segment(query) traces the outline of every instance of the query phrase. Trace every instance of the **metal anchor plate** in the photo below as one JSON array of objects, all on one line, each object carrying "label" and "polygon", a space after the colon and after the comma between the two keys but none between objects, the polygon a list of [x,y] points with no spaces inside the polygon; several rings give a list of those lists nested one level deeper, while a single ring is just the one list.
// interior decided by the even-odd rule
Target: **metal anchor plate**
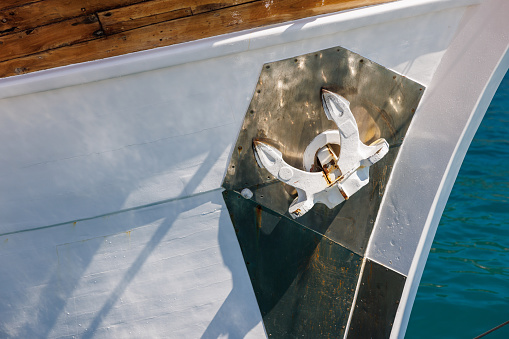
[{"label": "metal anchor plate", "polygon": [[[316,151],[322,171],[318,172],[307,172],[293,167],[284,161],[282,153],[272,146],[256,139],[253,144],[256,159],[259,166],[265,168],[275,177],[287,184],[296,188],[298,195],[289,207],[289,213],[294,218],[300,217],[307,212],[317,203],[323,203],[329,208],[333,208],[347,199],[369,182],[369,167],[388,153],[389,145],[385,139],[380,138],[368,146],[359,139],[359,132],[356,121],[350,109],[350,103],[343,97],[335,93],[322,89],[321,93],[323,108],[328,119],[333,121],[340,131],[331,131],[324,137],[326,143],[328,134],[331,140],[338,140],[334,136],[339,133],[339,143],[341,150],[338,158],[331,148],[330,144],[326,144]],[[306,154],[313,154],[312,150]]]},{"label": "metal anchor plate", "polygon": [[[327,334],[342,335],[341,328],[346,325],[356,286],[359,282],[360,266],[391,168],[423,90],[422,86],[348,50],[337,47],[263,65],[261,73],[232,153],[223,184],[223,197],[235,230],[268,333],[278,336],[294,336],[319,337]],[[389,281],[385,276],[379,280],[370,276],[360,293],[374,295],[370,281]],[[387,289],[380,290],[376,285],[376,299],[386,302]],[[382,321],[392,321],[391,317],[384,316]],[[375,273],[376,267],[367,271]],[[387,153],[389,143],[392,150]],[[348,198],[348,203],[340,203]]]},{"label": "metal anchor plate", "polygon": [[[423,86],[340,46],[273,62],[263,65],[258,82],[252,87],[252,97],[231,154],[231,158],[222,186],[228,191],[236,191],[240,199],[247,199],[282,216],[289,216],[288,208],[298,196],[297,188],[284,183],[265,169],[258,166],[252,148],[254,139],[272,146],[283,154],[285,162],[293,168],[307,172],[314,171],[319,164],[315,159],[321,154],[325,160],[327,153],[317,154],[318,150],[330,143],[337,158],[344,153],[338,149],[341,142],[338,125],[324,114],[321,93],[322,88],[338,94],[350,102],[350,110],[355,119],[361,142],[369,146],[382,136],[390,146],[390,151],[380,160],[369,168],[369,182],[353,195],[349,195],[348,203],[342,203],[330,210],[324,203],[317,204],[309,211],[294,221],[345,246],[361,256],[365,250],[392,167],[401,143],[424,90]],[[331,166],[328,176],[331,182],[340,176],[339,171]],[[364,169],[359,169],[353,174],[362,177]],[[229,211],[235,215],[244,211]],[[262,218],[262,230],[266,229]]]}]

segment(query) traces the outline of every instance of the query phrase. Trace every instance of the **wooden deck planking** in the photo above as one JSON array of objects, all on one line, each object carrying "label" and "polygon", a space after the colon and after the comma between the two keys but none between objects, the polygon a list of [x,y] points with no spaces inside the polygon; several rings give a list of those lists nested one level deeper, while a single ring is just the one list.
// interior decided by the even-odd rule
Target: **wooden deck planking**
[{"label": "wooden deck planking", "polygon": [[180,3],[177,3],[173,0],[164,0],[160,1],[152,1],[119,8],[114,10],[99,12],[98,17],[102,25],[105,34],[109,35],[144,26],[183,17],[192,15],[192,11],[191,7],[182,8]]},{"label": "wooden deck planking", "polygon": [[[205,0],[155,0],[140,2],[140,0],[89,0],[80,2],[79,7],[73,0],[45,0],[14,8],[18,14],[12,16],[8,27],[25,27],[24,31],[0,35],[0,78],[61,66],[100,59],[209,37],[298,19],[311,16],[393,1],[388,0],[286,0],[275,2],[267,0],[227,0],[220,2]],[[27,14],[33,15],[48,10],[40,18],[29,20]],[[65,8],[56,8],[66,3],[70,5]],[[84,21],[89,20],[90,24],[76,24]],[[9,15],[9,10],[0,12]],[[7,0],[15,4],[17,0]],[[22,18],[20,22],[11,20]]]},{"label": "wooden deck planking", "polygon": [[49,25],[39,27],[21,32],[0,37],[0,61],[3,61],[24,56],[24,55],[33,54],[43,50],[53,49],[89,40],[95,39],[97,34],[101,31],[101,26],[95,15],[89,15],[89,16],[70,19]]},{"label": "wooden deck planking", "polygon": [[0,34],[5,33],[17,32],[56,22],[75,17],[86,16],[97,12],[141,2],[142,0],[87,0],[83,1],[69,0],[45,0],[37,2],[0,11]]},{"label": "wooden deck planking", "polygon": [[[257,1],[259,0],[225,0],[218,2],[207,0],[191,0],[188,2],[192,3],[192,8],[193,14],[197,14],[201,13],[208,12],[219,9],[239,5],[244,3]],[[287,1],[285,0],[279,0],[282,1]],[[264,1],[267,2],[269,1]]]},{"label": "wooden deck planking", "polygon": [[2,1],[0,4],[0,10],[8,9],[14,7],[16,7],[29,4],[30,3],[42,1],[43,0],[28,0],[30,1],[24,0],[2,0]]}]

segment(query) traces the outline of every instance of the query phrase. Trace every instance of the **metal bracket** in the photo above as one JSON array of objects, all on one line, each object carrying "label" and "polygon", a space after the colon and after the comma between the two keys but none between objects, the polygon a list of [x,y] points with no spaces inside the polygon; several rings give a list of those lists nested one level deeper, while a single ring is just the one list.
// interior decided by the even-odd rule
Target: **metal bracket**
[{"label": "metal bracket", "polygon": [[[283,159],[281,152],[268,144],[258,140],[253,141],[255,157],[259,166],[264,168],[281,181],[296,188],[298,195],[289,208],[289,212],[293,219],[301,216],[307,212],[317,203],[322,203],[331,209],[346,200],[369,182],[369,167],[381,159],[388,153],[389,145],[386,140],[382,138],[377,140],[370,145],[366,145],[360,140],[358,127],[355,119],[350,109],[350,102],[336,93],[321,89],[322,105],[327,118],[337,125],[339,131],[327,131],[317,136],[308,147],[304,155],[304,162],[308,170],[310,158],[314,161],[314,154],[318,159],[321,171],[317,172],[304,171],[288,165]],[[330,145],[337,143],[339,138],[340,151],[337,156]],[[324,139],[326,143],[322,145]],[[321,148],[316,149],[317,145]]]}]

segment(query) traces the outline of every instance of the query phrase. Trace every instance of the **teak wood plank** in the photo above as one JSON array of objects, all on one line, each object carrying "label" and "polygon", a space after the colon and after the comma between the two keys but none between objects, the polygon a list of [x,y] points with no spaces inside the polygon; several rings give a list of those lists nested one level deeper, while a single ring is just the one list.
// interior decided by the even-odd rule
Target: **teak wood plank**
[{"label": "teak wood plank", "polygon": [[[190,7],[192,8],[193,14],[197,14],[207,12],[224,8],[238,5],[243,4],[249,2],[260,1],[262,0],[225,0],[221,1],[201,0],[190,0],[184,2],[188,2]],[[281,1],[286,1],[284,0],[278,0]],[[271,2],[269,1],[265,0],[267,2]]]},{"label": "teak wood plank", "polygon": [[34,2],[43,1],[41,0],[2,0],[0,3],[0,10],[7,9],[14,7],[22,6]]},{"label": "teak wood plank", "polygon": [[302,18],[306,17],[392,1],[394,0],[352,0],[348,1],[336,0],[287,0],[281,2],[273,3],[266,1],[259,1],[226,8],[143,27],[98,39],[47,51],[16,59],[0,62],[0,77],[4,77],[76,63],[94,60],[164,46],[185,42],[238,31]]},{"label": "teak wood plank", "polygon": [[0,37],[0,61],[7,60],[23,56],[80,42],[97,38],[95,34],[102,29],[95,15],[88,15],[90,16],[75,18],[45,26],[39,27],[22,32],[8,35]]},{"label": "teak wood plank", "polygon": [[175,19],[177,18],[219,9],[255,1],[253,0],[225,0],[221,2],[217,2],[209,0],[186,0],[182,1],[170,0],[153,0],[98,13],[99,19],[106,34],[113,34],[132,29],[152,24]]},{"label": "teak wood plank", "polygon": [[75,17],[92,14],[96,12],[140,2],[144,0],[86,0],[82,1],[74,0],[45,0],[1,11],[0,12],[0,34],[5,33],[22,31],[44,25]]},{"label": "teak wood plank", "polygon": [[98,16],[104,31],[107,34],[111,34],[169,20],[192,15],[191,7],[181,8],[182,3],[171,0],[163,0],[161,1],[153,1],[145,2],[108,11],[99,12]]},{"label": "teak wood plank", "polygon": [[[100,12],[147,1],[147,0],[48,0],[33,2],[30,0],[5,0],[8,2],[0,4],[0,8],[5,8],[15,6],[17,7],[0,10],[0,34],[21,31],[79,16]],[[244,3],[253,0],[225,0],[221,1],[201,0],[174,0],[168,3],[175,9],[187,8],[191,7],[194,14]],[[169,8],[166,12],[172,11]]]}]

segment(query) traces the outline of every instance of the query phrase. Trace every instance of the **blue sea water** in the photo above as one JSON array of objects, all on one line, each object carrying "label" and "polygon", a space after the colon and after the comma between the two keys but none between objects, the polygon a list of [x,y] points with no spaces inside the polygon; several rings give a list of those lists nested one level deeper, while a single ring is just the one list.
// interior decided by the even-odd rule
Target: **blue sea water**
[{"label": "blue sea water", "polygon": [[[417,294],[405,338],[473,338],[502,323],[509,320],[509,73],[508,71],[496,93],[467,153],[453,188],[439,225]],[[485,336],[486,339],[509,338],[509,324]]]}]

